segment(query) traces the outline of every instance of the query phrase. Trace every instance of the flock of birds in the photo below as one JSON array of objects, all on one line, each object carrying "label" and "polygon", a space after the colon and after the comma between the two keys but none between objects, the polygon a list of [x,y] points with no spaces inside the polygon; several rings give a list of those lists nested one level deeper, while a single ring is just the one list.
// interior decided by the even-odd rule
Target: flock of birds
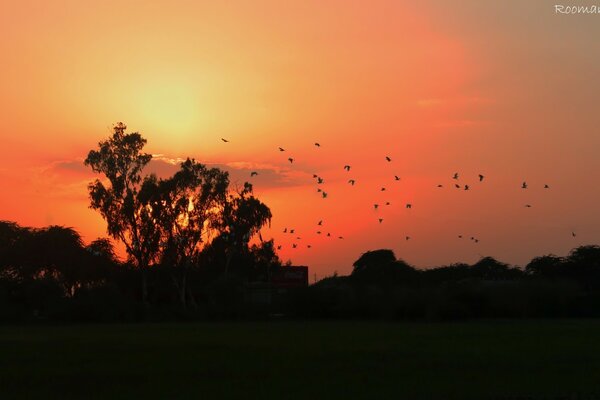
[{"label": "flock of birds", "polygon": [[[324,178],[317,174],[313,174],[313,178],[317,185],[317,192],[324,199],[328,198],[328,193],[320,187],[324,182]],[[456,182],[452,185],[455,189],[467,191],[472,189],[469,184],[459,184],[460,175],[457,171],[451,178]],[[295,235],[297,230],[285,227],[282,231],[284,234]],[[335,237],[329,232],[323,232],[319,227],[316,234],[328,237]],[[347,164],[343,166],[343,170],[347,172],[351,172],[352,166]],[[478,183],[485,181],[485,176],[481,172],[478,176]],[[347,184],[354,186],[357,180],[349,177]],[[470,240],[474,243],[479,243],[479,238],[470,235]],[[527,182],[523,181],[520,188],[526,190],[529,186]],[[380,208],[380,203],[374,203],[372,208],[376,211]],[[258,171],[250,171],[251,178],[259,175]],[[292,165],[295,161],[294,157],[288,157],[287,160]],[[405,209],[412,209],[412,203],[405,203]],[[389,156],[385,156],[385,161],[391,163],[393,159]],[[394,181],[400,181],[401,179],[398,175],[394,175]],[[317,149],[321,147],[321,143],[315,142],[314,145]],[[316,226],[321,227],[323,224],[323,220],[319,220]],[[299,245],[296,243],[292,243],[291,248],[296,249]],[[278,147],[279,152],[286,152],[286,148]],[[550,189],[549,184],[544,184],[543,189]],[[379,191],[384,192],[388,189],[382,186]],[[224,143],[229,143],[229,139],[221,138]],[[383,223],[384,219],[380,217],[378,219],[379,224]],[[444,188],[444,184],[437,184],[437,188]],[[386,201],[384,206],[390,206],[392,202]],[[525,204],[524,207],[531,208],[532,204]],[[456,236],[462,240],[464,235],[460,234]],[[302,239],[299,235],[294,238],[298,241]],[[345,238],[342,235],[336,237],[341,240]],[[576,232],[571,232],[572,237],[576,237]],[[406,241],[410,240],[411,236],[405,236]],[[305,246],[309,249],[312,248],[312,245],[308,244]],[[278,245],[276,249],[281,250],[282,245]]]}]

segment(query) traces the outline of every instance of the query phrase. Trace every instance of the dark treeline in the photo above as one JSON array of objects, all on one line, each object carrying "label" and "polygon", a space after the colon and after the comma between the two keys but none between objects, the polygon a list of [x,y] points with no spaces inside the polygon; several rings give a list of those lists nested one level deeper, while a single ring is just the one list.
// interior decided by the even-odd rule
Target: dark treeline
[{"label": "dark treeline", "polygon": [[[226,240],[219,237],[212,241],[184,271],[170,264],[158,263],[143,272],[131,262],[120,262],[109,239],[97,239],[86,246],[77,232],[71,228],[55,226],[39,229],[25,228],[11,222],[0,221],[0,321],[7,322],[45,320],[102,321],[129,321],[155,319],[234,317],[249,315],[250,310],[245,303],[246,294],[244,289],[249,282],[266,282],[270,274],[282,267],[270,240],[252,245],[232,257],[227,254]],[[186,277],[186,303],[181,302],[181,279],[184,272]],[[143,298],[141,283],[142,273],[146,274],[147,298]]]},{"label": "dark treeline", "polygon": [[[5,221],[0,223],[0,320],[4,322],[35,321],[120,321],[231,318],[262,318],[273,314],[304,318],[336,318],[437,319],[555,317],[600,317],[600,246],[584,246],[576,248],[566,258],[549,255],[535,258],[523,268],[512,267],[487,256],[473,265],[455,264],[420,271],[396,257],[391,250],[378,250],[365,253],[355,263],[351,275],[328,277],[308,287],[295,289],[266,303],[252,301],[252,284],[269,282],[269,277],[286,266],[282,265],[270,241],[250,246],[231,260],[227,256],[225,241],[216,239],[200,253],[197,262],[187,266],[186,306],[181,302],[179,286],[180,271],[172,266],[158,263],[147,270],[147,299],[143,299],[141,281],[142,271],[130,262],[119,262],[109,239],[97,239],[86,246],[77,232],[70,228],[55,226],[39,229],[26,228]],[[282,291],[274,286],[269,289],[276,293]]]},{"label": "dark treeline", "polygon": [[296,302],[298,313],[315,317],[344,317],[410,319],[434,319],[497,318],[600,317],[600,246],[591,245],[574,248],[566,258],[549,255],[534,258],[523,268],[514,267],[488,256],[471,265],[461,263],[424,270],[416,269],[402,260],[397,260],[392,250],[378,250],[365,253],[355,262],[352,274],[348,276],[334,276],[323,280],[307,289],[302,300]]}]

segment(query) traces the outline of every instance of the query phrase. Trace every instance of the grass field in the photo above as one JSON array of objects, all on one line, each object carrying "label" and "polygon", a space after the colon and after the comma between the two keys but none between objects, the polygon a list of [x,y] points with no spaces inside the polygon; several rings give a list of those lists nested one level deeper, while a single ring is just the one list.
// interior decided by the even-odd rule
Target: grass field
[{"label": "grass field", "polygon": [[92,325],[0,327],[0,399],[22,398],[197,399],[272,399],[326,398],[413,399],[425,398],[454,399],[600,399],[600,321],[492,321],[448,323],[308,322]]}]

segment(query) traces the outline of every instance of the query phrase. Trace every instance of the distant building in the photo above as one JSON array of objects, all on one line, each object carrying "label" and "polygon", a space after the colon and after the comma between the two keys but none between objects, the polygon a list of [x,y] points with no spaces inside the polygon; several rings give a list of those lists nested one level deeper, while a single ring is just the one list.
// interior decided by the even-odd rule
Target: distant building
[{"label": "distant building", "polygon": [[265,282],[254,282],[246,284],[246,302],[253,307],[262,307],[275,308],[285,302],[286,298],[290,292],[300,289],[308,287],[309,277],[308,266],[284,266],[272,273],[269,281]]}]

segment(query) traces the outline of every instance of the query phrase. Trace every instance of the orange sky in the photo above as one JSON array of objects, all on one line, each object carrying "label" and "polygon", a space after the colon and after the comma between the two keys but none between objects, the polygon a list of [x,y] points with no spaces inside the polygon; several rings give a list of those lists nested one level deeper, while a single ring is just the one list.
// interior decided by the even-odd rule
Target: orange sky
[{"label": "orange sky", "polygon": [[[252,179],[257,194],[274,212],[272,228],[264,233],[283,246],[282,257],[310,267],[320,275],[350,272],[352,262],[368,249],[390,248],[407,261],[421,267],[460,261],[472,262],[484,254],[521,265],[534,256],[552,252],[561,255],[579,244],[600,243],[600,156],[599,112],[600,26],[598,15],[562,15],[554,13],[554,2],[546,1],[423,1],[272,1],[214,2],[184,1],[6,1],[0,2],[0,107],[2,118],[0,157],[0,218],[31,226],[58,224],[76,227],[88,241],[104,234],[104,223],[88,206],[86,185],[94,176],[80,164],[90,149],[109,135],[112,123],[122,121],[148,139],[148,152],[160,155],[151,167],[156,171],[171,172],[170,161],[187,156],[230,169],[234,182],[243,183],[253,169],[260,175]],[[328,199],[320,198],[312,174],[322,175]],[[455,190],[451,176],[457,171],[471,191]],[[321,230],[345,240],[317,236],[317,221],[324,220]],[[282,234],[284,227],[296,229],[294,236]],[[487,176],[482,184],[477,182],[479,172]],[[357,179],[354,188],[346,183],[349,178]],[[522,181],[530,183],[527,190],[519,189]],[[476,245],[468,237],[480,238]]]}]

